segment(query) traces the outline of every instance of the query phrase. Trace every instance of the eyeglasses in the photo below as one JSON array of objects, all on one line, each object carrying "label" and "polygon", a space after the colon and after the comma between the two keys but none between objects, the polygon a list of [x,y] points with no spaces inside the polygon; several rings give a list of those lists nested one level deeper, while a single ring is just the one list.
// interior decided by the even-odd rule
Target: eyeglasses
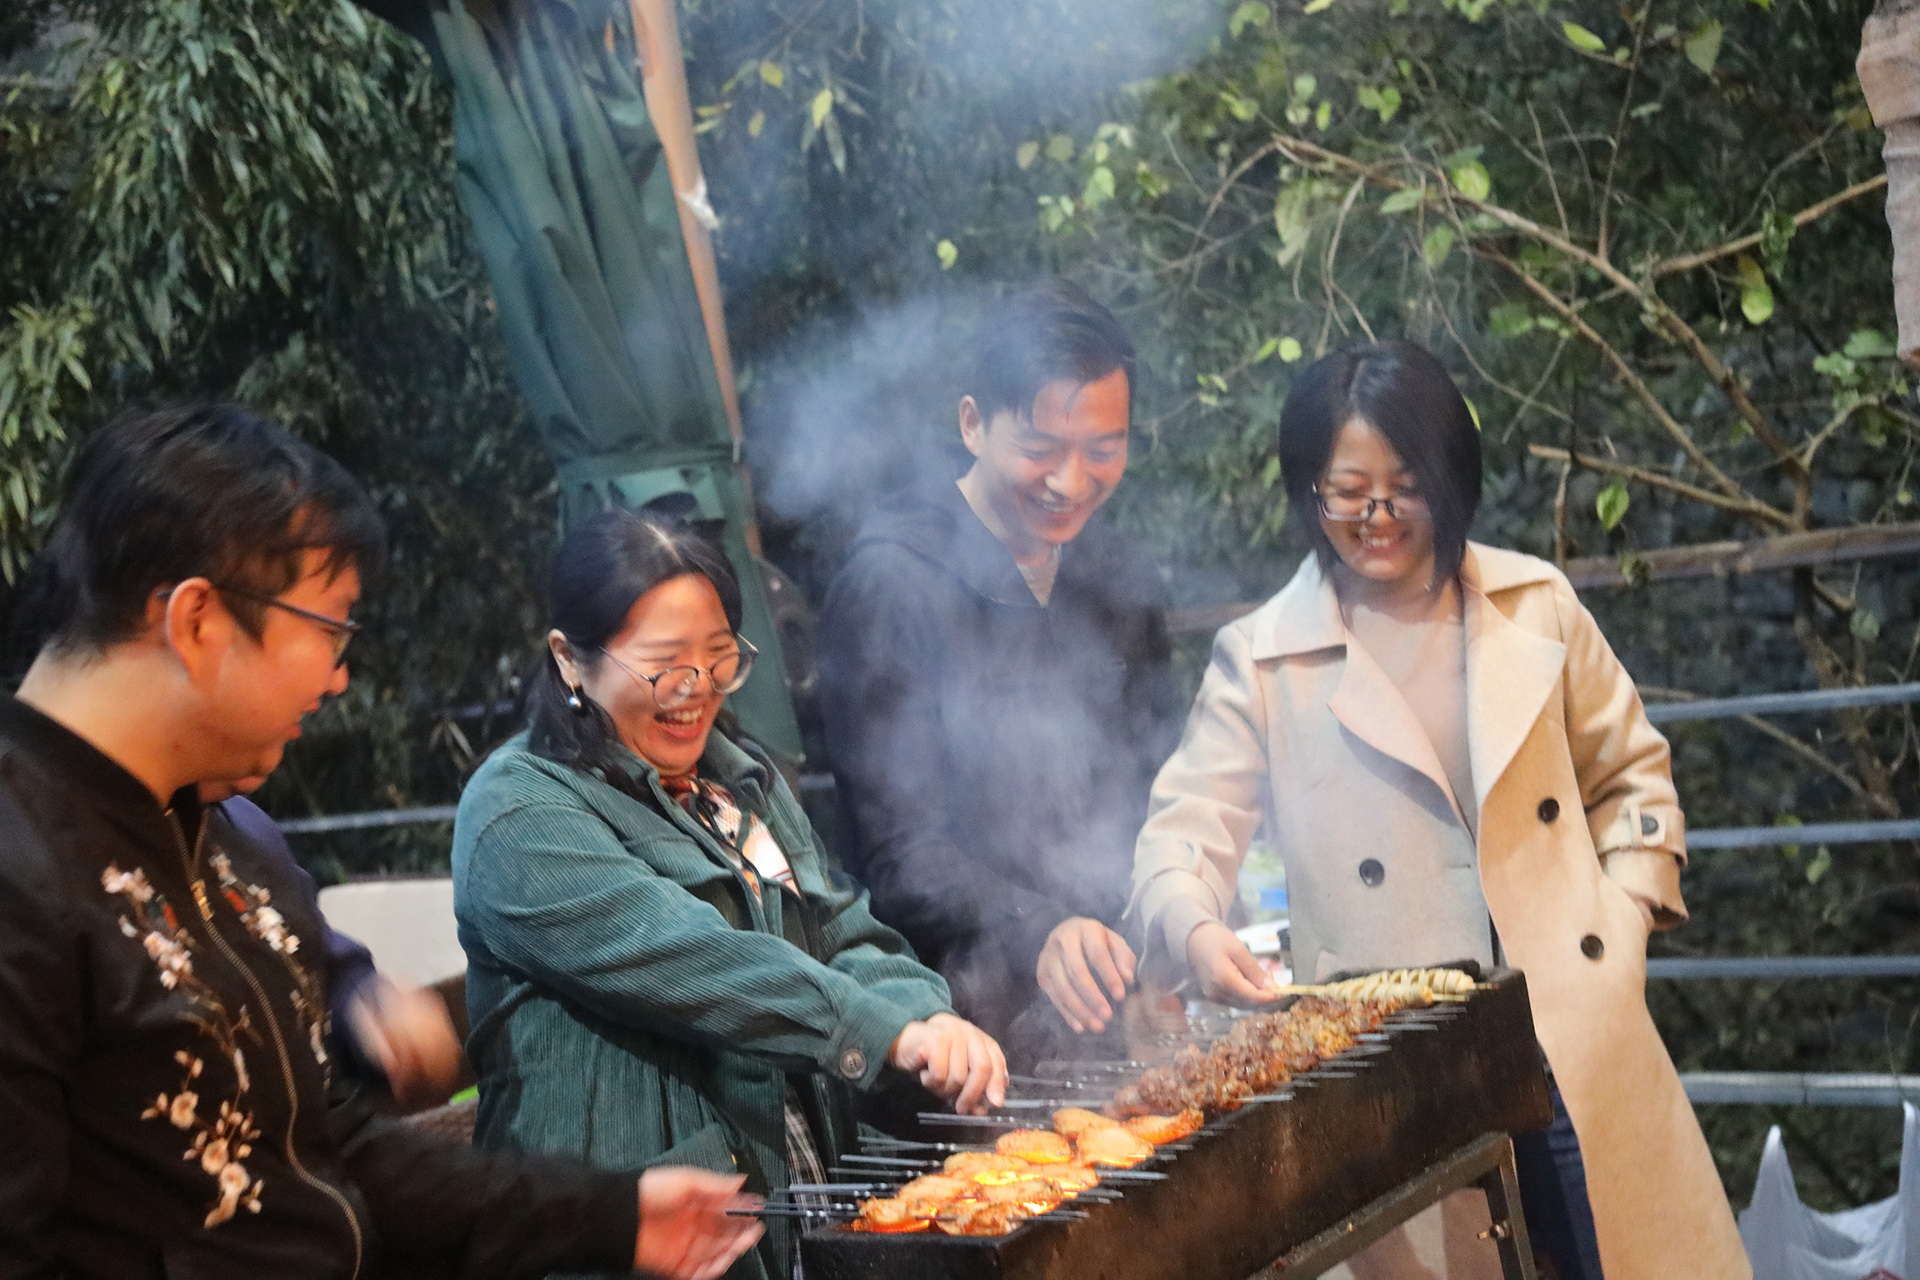
[{"label": "eyeglasses", "polygon": [[657,706],[668,709],[683,705],[695,698],[701,676],[706,678],[715,694],[723,696],[737,691],[749,678],[758,650],[743,637],[735,636],[739,648],[705,668],[689,665],[673,666],[652,675],[640,674],[608,650],[602,649],[601,653],[637,682],[647,683]]},{"label": "eyeglasses", "polygon": [[[332,645],[335,668],[344,665],[347,648],[361,628],[361,624],[350,620],[340,619],[286,603],[276,598],[244,589],[212,582],[215,589],[226,595],[230,595],[272,608],[276,608],[319,626],[327,632]],[[163,600],[170,591],[161,593]]]},{"label": "eyeglasses", "polygon": [[1366,494],[1335,490],[1331,492],[1315,487],[1315,492],[1323,517],[1338,522],[1365,522],[1378,510],[1384,510],[1390,519],[1416,521],[1431,518],[1431,510],[1426,497],[1411,493],[1401,493],[1385,499],[1378,499]]}]

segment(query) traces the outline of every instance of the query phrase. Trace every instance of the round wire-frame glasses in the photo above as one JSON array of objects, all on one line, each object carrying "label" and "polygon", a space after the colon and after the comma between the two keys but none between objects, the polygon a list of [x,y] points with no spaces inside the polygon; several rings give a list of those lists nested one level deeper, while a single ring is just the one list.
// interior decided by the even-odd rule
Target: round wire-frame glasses
[{"label": "round wire-frame glasses", "polygon": [[1378,510],[1384,510],[1390,519],[1411,521],[1431,518],[1431,510],[1426,499],[1418,494],[1405,493],[1384,499],[1358,494],[1329,494],[1316,486],[1314,491],[1324,518],[1338,522],[1364,523]]},{"label": "round wire-frame glasses", "polygon": [[695,696],[701,678],[705,676],[715,694],[723,696],[733,693],[743,686],[750,675],[758,650],[742,636],[735,636],[739,649],[706,667],[687,665],[672,666],[650,676],[634,670],[610,651],[603,648],[599,651],[634,680],[648,685],[656,704],[668,709],[685,704]]}]

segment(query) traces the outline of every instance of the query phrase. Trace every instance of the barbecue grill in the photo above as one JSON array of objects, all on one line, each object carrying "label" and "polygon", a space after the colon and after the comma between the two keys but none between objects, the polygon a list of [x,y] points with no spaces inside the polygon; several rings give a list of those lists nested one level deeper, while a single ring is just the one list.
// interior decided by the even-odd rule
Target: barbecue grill
[{"label": "barbecue grill", "polygon": [[[1271,1266],[1275,1276],[1312,1275],[1341,1260],[1453,1190],[1477,1184],[1488,1190],[1494,1230],[1509,1277],[1533,1276],[1513,1178],[1509,1133],[1544,1128],[1552,1118],[1546,1079],[1521,973],[1497,969],[1466,1001],[1397,1012],[1360,1045],[1210,1123],[1186,1141],[1163,1149],[1139,1169],[1165,1177],[1125,1180],[1116,1198],[1070,1203],[1085,1215],[1031,1221],[1000,1237],[863,1233],[837,1225],[812,1230],[801,1241],[803,1268],[809,1280],[1240,1280]],[[1045,1115],[1030,1108],[1012,1112],[1026,1123]]]}]

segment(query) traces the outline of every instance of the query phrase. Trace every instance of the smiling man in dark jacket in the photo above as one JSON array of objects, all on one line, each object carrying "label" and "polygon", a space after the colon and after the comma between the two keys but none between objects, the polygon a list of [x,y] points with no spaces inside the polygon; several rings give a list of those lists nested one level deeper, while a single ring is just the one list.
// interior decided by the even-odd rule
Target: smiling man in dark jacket
[{"label": "smiling man in dark jacket", "polygon": [[1111,314],[1076,286],[1054,282],[1005,301],[985,321],[970,393],[959,404],[960,434],[975,462],[960,480],[893,495],[867,520],[831,590],[820,626],[828,750],[854,838],[851,866],[871,887],[873,908],[949,980],[956,1007],[1028,1060],[1049,1046],[1043,992],[1074,1031],[1103,1031],[1133,977],[1134,953],[1119,933],[1134,845],[1152,778],[1177,729],[1161,588],[1154,570],[1115,533],[1089,521],[1120,481],[1127,459],[1134,349]]},{"label": "smiling man in dark jacket", "polygon": [[316,901],[239,822],[200,799],[199,784],[266,775],[320,701],[345,689],[348,613],[383,541],[371,503],[336,464],[244,411],[213,407],[134,416],[102,430],[85,447],[46,554],[58,621],[13,698],[0,696],[0,1134],[0,1276],[98,1280],[347,1279],[400,1272],[504,1280],[562,1270],[641,1270],[694,1280],[715,1277],[756,1235],[724,1217],[738,1182],[691,1170],[655,1169],[635,1179],[564,1160],[477,1153],[375,1116],[365,1098],[342,1093],[326,1045],[328,993]]}]

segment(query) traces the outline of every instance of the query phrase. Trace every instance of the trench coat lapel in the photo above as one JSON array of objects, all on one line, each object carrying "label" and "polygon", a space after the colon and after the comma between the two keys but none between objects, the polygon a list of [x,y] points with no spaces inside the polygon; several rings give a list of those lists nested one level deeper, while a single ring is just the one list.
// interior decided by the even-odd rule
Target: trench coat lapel
[{"label": "trench coat lapel", "polygon": [[1426,776],[1458,811],[1463,811],[1465,797],[1454,797],[1434,747],[1399,688],[1347,630],[1332,582],[1320,573],[1317,561],[1311,556],[1279,601],[1264,634],[1256,639],[1254,657],[1281,657],[1337,647],[1345,649],[1340,681],[1327,706],[1347,732],[1375,750]]},{"label": "trench coat lapel", "polygon": [[1349,635],[1341,681],[1329,703],[1329,709],[1348,732],[1378,751],[1426,776],[1458,812],[1463,800],[1453,796],[1446,775],[1430,739],[1401,692],[1370,654]]},{"label": "trench coat lapel", "polygon": [[[1471,547],[1463,571],[1463,600],[1467,633],[1467,692],[1469,755],[1478,807],[1483,809],[1493,788],[1512,763],[1559,682],[1566,661],[1566,645],[1519,626],[1499,610],[1483,587]],[[1497,590],[1503,584],[1489,581],[1487,588]]]}]

